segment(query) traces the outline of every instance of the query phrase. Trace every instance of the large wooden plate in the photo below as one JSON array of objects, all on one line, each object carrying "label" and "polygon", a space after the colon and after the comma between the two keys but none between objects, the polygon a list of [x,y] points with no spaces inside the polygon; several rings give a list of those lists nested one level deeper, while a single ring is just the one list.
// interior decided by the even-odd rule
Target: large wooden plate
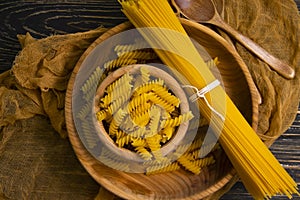
[{"label": "large wooden plate", "polygon": [[[218,158],[216,163],[205,169],[197,176],[183,170],[179,170],[175,172],[148,176],[141,173],[127,173],[110,168],[98,161],[86,148],[83,144],[77,132],[76,125],[74,124],[72,99],[74,96],[74,86],[75,80],[85,81],[86,77],[78,77],[82,64],[98,45],[114,35],[134,27],[128,22],[126,22],[111,29],[98,38],[87,50],[83,55],[77,64],[70,78],[66,98],[66,104],[65,106],[67,127],[70,140],[76,154],[81,163],[94,179],[108,190],[121,197],[127,199],[199,199],[204,198],[216,192],[226,185],[235,174],[235,171],[222,150],[216,153]],[[221,37],[209,28],[187,20],[182,19],[181,21],[188,34],[200,44],[204,47],[211,57],[218,57],[220,63],[218,67],[226,92],[231,98],[235,104],[255,130],[257,126],[258,105],[260,101],[260,97],[249,73],[247,67],[234,49]],[[110,49],[103,49],[103,55]]]}]

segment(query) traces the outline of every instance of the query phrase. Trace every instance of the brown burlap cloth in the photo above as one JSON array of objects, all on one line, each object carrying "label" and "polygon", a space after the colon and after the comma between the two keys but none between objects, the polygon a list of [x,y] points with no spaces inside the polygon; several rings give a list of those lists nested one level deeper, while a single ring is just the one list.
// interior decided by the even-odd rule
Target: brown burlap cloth
[{"label": "brown burlap cloth", "polygon": [[[30,34],[18,36],[23,49],[16,58],[11,70],[0,75],[0,132],[0,199],[117,199],[104,190],[97,195],[100,187],[89,175],[78,162],[67,137],[64,116],[64,99],[69,76],[78,59],[89,45],[107,29],[100,28],[88,32],[64,35],[57,35],[38,40],[32,38]],[[295,118],[299,102],[300,92],[300,18],[295,2],[291,0],[225,0],[225,6],[224,18],[231,26],[252,39],[274,55],[290,64],[296,70],[296,77],[292,80],[286,80],[270,69],[268,65],[258,59],[242,46],[233,40],[232,42],[249,68],[255,82],[262,97],[262,103],[259,107],[259,117],[258,134],[270,145],[289,127]],[[210,199],[218,199],[238,178],[235,179]]]}]

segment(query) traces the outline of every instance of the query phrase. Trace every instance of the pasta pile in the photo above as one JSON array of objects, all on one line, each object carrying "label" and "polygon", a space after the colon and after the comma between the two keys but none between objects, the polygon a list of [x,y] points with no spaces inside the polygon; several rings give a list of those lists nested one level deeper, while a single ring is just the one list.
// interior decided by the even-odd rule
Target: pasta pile
[{"label": "pasta pile", "polygon": [[[292,179],[253,130],[241,114],[227,95],[221,86],[217,86],[208,92],[205,96],[198,99],[199,107],[205,117],[210,123],[216,134],[219,134],[219,141],[248,191],[252,194],[255,199],[271,198],[275,194],[283,194],[292,199],[292,194],[299,194],[297,187],[297,183]],[[169,4],[167,0],[119,0],[123,12],[140,32],[146,40],[156,52],[163,63],[176,70],[189,80],[192,85],[200,90],[216,80],[197,51]],[[213,112],[212,106],[208,106],[213,104],[213,109],[219,113]],[[224,121],[218,114],[221,114],[225,119]]]},{"label": "pasta pile", "polygon": [[216,159],[211,155],[204,158],[199,157],[201,147],[203,140],[198,138],[191,144],[180,146],[177,152],[182,154],[175,163],[170,159],[163,156],[161,150],[162,145],[170,141],[176,132],[178,126],[183,123],[192,119],[193,115],[191,111],[181,114],[179,109],[180,101],[176,96],[171,93],[162,79],[152,77],[149,73],[146,67],[140,67],[140,73],[134,74],[129,74],[128,72],[116,80],[106,88],[105,95],[99,100],[99,110],[96,114],[97,120],[102,122],[107,128],[108,134],[119,148],[125,148],[137,152],[144,161],[146,165],[153,164],[145,170],[147,175],[164,172],[178,170],[180,166],[198,175],[202,168],[214,163]]},{"label": "pasta pile", "polygon": [[[162,155],[155,155],[155,152],[159,152],[160,144],[168,142],[172,137],[177,128],[180,124],[193,118],[193,115],[191,111],[186,113],[180,114],[179,108],[180,100],[170,92],[163,80],[159,78],[155,78],[151,77],[146,67],[140,67],[140,74],[129,74],[128,72],[115,81],[106,88],[105,94],[100,100],[99,105],[100,111],[97,112],[97,118],[100,122],[104,120],[109,125],[108,132],[118,146],[119,147],[125,147],[128,149],[133,149],[139,153],[144,160],[150,160],[152,157],[150,150],[152,151],[156,159],[160,159]],[[147,151],[145,147],[150,148]],[[137,88],[133,86],[138,85]]]},{"label": "pasta pile", "polygon": [[[133,74],[127,73],[116,80],[107,87],[104,94],[98,102],[98,109],[96,113],[96,117],[98,121],[104,124],[106,131],[112,139],[117,147],[127,149],[136,152],[144,161],[144,165],[148,166],[144,172],[148,175],[173,171],[180,169],[185,169],[195,174],[199,174],[202,168],[215,163],[215,157],[208,152],[219,149],[219,144],[215,144],[203,145],[204,134],[199,132],[195,138],[191,138],[188,143],[180,145],[174,153],[175,160],[162,156],[161,151],[161,147],[169,142],[176,133],[178,126],[186,121],[190,121],[188,132],[192,130],[197,131],[199,127],[207,125],[205,118],[200,119],[194,117],[191,111],[181,114],[180,111],[180,100],[168,88],[162,79],[151,76],[146,66],[141,66],[138,73]],[[118,45],[114,48],[118,58],[109,61],[104,64],[105,71],[100,79],[102,81],[112,72],[121,67],[133,64],[147,63],[158,59],[156,53],[150,49],[137,49],[142,46],[145,41],[137,39],[133,44]],[[105,151],[106,153],[101,158],[108,162],[118,170],[126,170],[128,166],[113,160],[113,156],[109,156],[109,152]],[[207,61],[207,65],[213,68],[218,64],[218,58]],[[205,158],[199,155],[207,155]]]}]

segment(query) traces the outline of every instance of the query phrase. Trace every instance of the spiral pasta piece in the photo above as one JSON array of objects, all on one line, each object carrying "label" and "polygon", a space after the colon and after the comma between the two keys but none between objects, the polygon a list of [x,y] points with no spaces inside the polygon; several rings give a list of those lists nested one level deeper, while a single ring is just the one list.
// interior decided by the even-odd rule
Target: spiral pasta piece
[{"label": "spiral pasta piece", "polygon": [[177,161],[186,169],[190,171],[195,174],[199,174],[201,170],[201,169],[198,165],[197,166],[195,162],[191,161],[188,159],[183,155],[184,156],[179,157]]},{"label": "spiral pasta piece", "polygon": [[124,57],[133,59],[142,60],[151,60],[156,59],[158,58],[154,51],[150,50],[146,51],[148,50],[135,50],[133,51],[121,51],[117,52],[117,55],[120,57]]},{"label": "spiral pasta piece", "polygon": [[103,70],[99,67],[97,67],[94,72],[93,72],[89,78],[84,84],[81,88],[81,90],[85,96],[87,94],[92,90],[94,90],[97,85],[98,84],[96,84],[99,79],[101,76],[103,72]]},{"label": "spiral pasta piece", "polygon": [[146,140],[147,144],[150,149],[152,154],[153,154],[154,158],[158,160],[159,161],[163,159],[162,153],[161,150],[161,146],[160,144],[161,136],[157,134],[151,137],[147,137]]},{"label": "spiral pasta piece", "polygon": [[129,65],[136,64],[137,64],[138,60],[134,59],[118,57],[118,58],[107,62],[104,64],[104,68],[108,71],[112,71],[118,68]]},{"label": "spiral pasta piece", "polygon": [[99,158],[103,164],[104,164],[113,168],[117,170],[122,170],[129,171],[129,164],[125,162],[120,161],[113,159],[114,157],[114,155],[110,155],[112,154],[107,150],[104,148],[103,147],[100,155]]},{"label": "spiral pasta piece", "polygon": [[185,122],[188,121],[193,118],[193,115],[191,111],[188,112],[183,114],[178,116],[178,117],[173,118],[165,120],[162,122],[162,126],[163,128],[168,127],[175,127],[180,125],[180,124]]},{"label": "spiral pasta piece", "polygon": [[89,134],[91,133],[91,127],[89,121],[85,119],[82,119],[81,123],[82,131],[83,134],[82,135],[87,143],[88,147],[93,148],[97,146],[97,135],[93,134]]},{"label": "spiral pasta piece", "polygon": [[173,105],[176,107],[179,107],[180,102],[179,98],[178,98],[169,92],[167,88],[165,87],[161,87],[157,86],[159,87],[154,87],[152,90],[154,93],[164,100]]},{"label": "spiral pasta piece", "polygon": [[113,115],[113,118],[110,124],[109,129],[109,135],[115,135],[118,130],[119,125],[123,122],[122,121],[124,118],[126,114],[126,113],[123,109],[119,109],[116,113],[117,114]]},{"label": "spiral pasta piece", "polygon": [[127,135],[124,131],[120,130],[117,130],[115,133],[116,139],[119,139],[126,136]]},{"label": "spiral pasta piece", "polygon": [[99,104],[100,108],[102,108],[103,109],[108,107],[112,100],[111,93],[108,94],[101,98]]},{"label": "spiral pasta piece", "polygon": [[142,94],[138,96],[133,97],[133,99],[129,102],[128,107],[128,111],[130,112],[136,108],[147,103],[148,99],[148,97],[149,95],[145,93]]},{"label": "spiral pasta piece", "polygon": [[91,109],[91,105],[89,104],[85,104],[87,105],[84,105],[82,109],[81,109],[77,115],[77,117],[81,119],[82,120],[84,120],[89,113]]},{"label": "spiral pasta piece", "polygon": [[153,105],[151,108],[150,113],[150,119],[151,117],[150,121],[149,126],[150,131],[148,135],[145,136],[147,137],[151,137],[158,133],[159,124],[160,124],[161,109],[157,106]]},{"label": "spiral pasta piece", "polygon": [[122,96],[127,96],[129,100],[129,98],[131,93],[132,85],[128,83],[125,83],[123,84],[118,87],[117,87],[108,94],[109,95],[111,96],[111,102],[115,101],[116,100]]},{"label": "spiral pasta piece", "polygon": [[127,145],[132,142],[132,136],[130,135],[126,135],[122,137],[117,139],[116,142],[116,144],[120,147],[125,147],[123,146]]},{"label": "spiral pasta piece", "polygon": [[90,76],[89,78],[84,84],[81,89],[82,89],[83,94],[83,98],[84,98],[86,102],[91,102],[94,97],[95,92],[97,88],[98,83],[101,78],[103,70],[98,67]]},{"label": "spiral pasta piece", "polygon": [[127,133],[133,137],[138,138],[144,138],[146,134],[147,136],[148,132],[150,131],[145,128],[147,127],[138,127],[137,129],[133,130],[134,131]]},{"label": "spiral pasta piece", "polygon": [[141,67],[140,69],[141,75],[141,79],[143,84],[144,84],[150,81],[150,75],[149,70],[145,67]]},{"label": "spiral pasta piece", "polygon": [[123,121],[120,125],[120,129],[126,132],[129,132],[134,131],[135,127],[136,129],[136,124],[135,124],[130,116],[131,115],[126,115],[126,116]]},{"label": "spiral pasta piece", "polygon": [[202,138],[198,138],[196,139],[190,144],[188,144],[188,151],[192,151],[198,149],[199,147],[200,149],[203,143],[203,139]]},{"label": "spiral pasta piece", "polygon": [[160,135],[162,136],[162,142],[164,143],[170,140],[172,137],[175,130],[175,128],[173,127],[167,127],[165,128],[160,131]]},{"label": "spiral pasta piece", "polygon": [[131,113],[129,113],[132,119],[133,118],[136,116],[145,112],[148,112],[150,109],[152,105],[152,103],[150,102],[145,102],[147,103],[137,106],[133,111],[132,109]]},{"label": "spiral pasta piece", "polygon": [[147,161],[147,160],[151,160],[153,156],[152,155],[145,147],[141,146],[137,146],[135,149],[137,152],[141,157],[142,158]]},{"label": "spiral pasta piece", "polygon": [[144,84],[140,85],[139,87],[135,88],[134,93],[134,95],[139,95],[141,94],[150,92],[154,90],[154,88],[159,87],[163,87],[164,83],[165,82],[161,79],[157,79],[153,80]]},{"label": "spiral pasta piece", "polygon": [[117,45],[115,46],[114,51],[118,53],[121,52],[129,52],[141,49],[143,49],[149,46],[146,42],[146,41],[140,38],[136,40],[135,43],[131,44],[127,44]]},{"label": "spiral pasta piece", "polygon": [[198,119],[200,118],[194,118],[189,121],[189,130],[200,129],[198,128],[203,127],[209,124],[209,123],[206,119],[202,117],[203,118]]},{"label": "spiral pasta piece", "polygon": [[107,111],[105,110],[101,110],[97,112],[96,115],[98,121],[103,121],[108,115]]},{"label": "spiral pasta piece", "polygon": [[[202,144],[201,148],[196,149],[192,151],[188,151],[188,152],[184,154],[185,157],[190,160],[196,160],[201,158],[204,157],[200,155],[203,155],[205,156],[212,151],[215,151],[210,148],[212,148],[211,145],[207,145],[203,146]],[[210,146],[209,147],[209,148],[206,147]],[[209,149],[209,151],[206,150]]]},{"label": "spiral pasta piece", "polygon": [[107,86],[106,90],[108,94],[109,93],[112,92],[115,88],[127,83],[131,83],[131,82],[133,78],[129,73],[127,73],[125,74],[118,79],[108,86]]},{"label": "spiral pasta piece", "polygon": [[162,100],[159,96],[152,92],[150,92],[148,96],[149,100],[150,100],[155,104],[159,105],[168,112],[171,112],[175,110],[175,106],[174,106],[163,99]]},{"label": "spiral pasta piece", "polygon": [[149,122],[150,120],[150,116],[148,111],[144,111],[146,112],[140,114],[133,117],[133,122],[139,126],[142,127],[146,126]]},{"label": "spiral pasta piece", "polygon": [[145,67],[141,67],[140,70],[140,74],[137,74],[136,77],[134,85],[134,88],[137,88],[142,85],[148,82],[149,80],[150,82],[150,77],[149,70]]},{"label": "spiral pasta piece", "polygon": [[159,160],[153,159],[149,160],[144,162],[143,165],[148,166],[155,166],[153,165],[158,166],[166,166],[172,163],[174,161],[172,160],[171,159],[167,157],[163,157],[162,159],[158,161]]},{"label": "spiral pasta piece", "polygon": [[117,99],[111,103],[107,109],[110,114],[112,115],[116,112],[129,100],[130,96],[130,94],[126,93],[124,93],[123,96],[121,96]]},{"label": "spiral pasta piece", "polygon": [[146,147],[147,145],[146,140],[142,138],[138,137],[136,137],[132,139],[132,144],[131,142],[132,146],[136,147],[141,146],[142,147]]},{"label": "spiral pasta piece", "polygon": [[201,168],[205,167],[214,163],[215,163],[215,160],[213,156],[208,156],[210,157],[207,157],[195,160],[194,163],[196,165]]}]

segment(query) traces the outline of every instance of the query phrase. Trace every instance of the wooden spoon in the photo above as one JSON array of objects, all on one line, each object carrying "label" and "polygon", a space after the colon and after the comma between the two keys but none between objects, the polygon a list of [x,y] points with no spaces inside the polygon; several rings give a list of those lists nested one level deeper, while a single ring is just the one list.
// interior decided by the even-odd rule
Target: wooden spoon
[{"label": "wooden spoon", "polygon": [[288,79],[294,78],[295,74],[294,69],[287,64],[275,57],[269,53],[264,49],[253,41],[247,37],[243,35],[234,29],[225,22],[223,20],[217,11],[220,10],[220,4],[218,10],[212,0],[172,0],[173,5],[178,9],[183,16],[191,20],[193,20],[199,23],[208,23],[216,26],[222,29],[228,33],[232,36],[249,50],[256,55],[262,60],[266,62],[273,69],[279,74],[284,77]]}]

